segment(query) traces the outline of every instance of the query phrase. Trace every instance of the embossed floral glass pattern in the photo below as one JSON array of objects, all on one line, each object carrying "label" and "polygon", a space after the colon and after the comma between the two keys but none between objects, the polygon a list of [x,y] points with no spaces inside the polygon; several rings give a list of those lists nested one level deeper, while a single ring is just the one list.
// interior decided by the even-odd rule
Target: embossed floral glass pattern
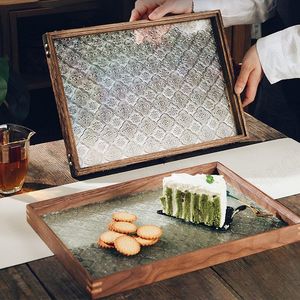
[{"label": "embossed floral glass pattern", "polygon": [[[235,215],[231,227],[226,231],[219,231],[203,225],[196,225],[174,218],[157,214],[157,210],[161,209],[161,204],[159,198],[162,193],[161,189],[113,199],[106,202],[97,203],[59,212],[50,213],[44,216],[44,220],[74,256],[93,278],[98,278],[141,265],[148,264],[164,259],[231,241],[239,239],[286,226],[284,222],[275,217],[256,217],[249,208]],[[132,212],[138,216],[137,225],[155,224],[163,228],[163,235],[158,243],[150,247],[143,247],[138,255],[131,257],[125,257],[114,250],[100,249],[97,244],[100,234],[107,231],[107,226],[111,221],[111,217],[114,212],[119,211],[121,206],[124,211]],[[228,185],[228,189],[231,195],[263,212],[269,213],[252,200]]]},{"label": "embossed floral glass pattern", "polygon": [[68,38],[56,39],[55,44],[66,97],[81,167],[86,167],[141,155],[233,136],[237,134],[235,123],[230,108],[229,101],[226,96],[226,88],[212,27],[210,20],[199,20],[173,24],[163,25],[133,30],[125,30]]}]

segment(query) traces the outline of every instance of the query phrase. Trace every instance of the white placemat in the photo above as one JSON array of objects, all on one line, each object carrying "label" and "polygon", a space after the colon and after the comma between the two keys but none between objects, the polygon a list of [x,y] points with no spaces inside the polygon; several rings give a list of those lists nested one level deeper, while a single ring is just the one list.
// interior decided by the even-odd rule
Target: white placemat
[{"label": "white placemat", "polygon": [[53,254],[38,236],[26,222],[26,204],[38,201],[96,188],[156,174],[214,161],[218,161],[222,163],[275,199],[295,194],[300,193],[300,143],[290,139],[287,138],[238,148],[190,158],[131,171],[74,183],[44,190],[29,193],[0,199],[0,269],[34,260],[46,257]]}]

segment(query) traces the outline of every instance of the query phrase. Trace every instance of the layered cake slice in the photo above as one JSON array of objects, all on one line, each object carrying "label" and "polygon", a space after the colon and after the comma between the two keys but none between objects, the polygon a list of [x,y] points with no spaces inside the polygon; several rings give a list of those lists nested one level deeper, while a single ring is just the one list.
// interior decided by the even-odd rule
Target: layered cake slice
[{"label": "layered cake slice", "polygon": [[178,218],[197,224],[203,223],[209,226],[213,226],[220,228],[224,225],[227,205],[226,188],[226,183],[222,175],[211,175],[199,174],[195,175],[183,174],[172,174],[172,175],[163,179],[163,194],[161,198],[161,202],[163,207],[163,213]]}]

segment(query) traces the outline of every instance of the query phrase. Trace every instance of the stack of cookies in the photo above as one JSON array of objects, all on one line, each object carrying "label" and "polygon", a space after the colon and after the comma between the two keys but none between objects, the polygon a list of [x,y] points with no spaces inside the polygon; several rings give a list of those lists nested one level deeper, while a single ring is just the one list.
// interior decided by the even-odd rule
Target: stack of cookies
[{"label": "stack of cookies", "polygon": [[138,219],[136,215],[126,212],[117,212],[112,215],[113,220],[108,226],[108,231],[102,233],[98,241],[98,245],[103,248],[110,249],[114,248],[119,252],[124,255],[129,256],[134,255],[140,252],[142,246],[150,246],[155,244],[159,239],[162,234],[162,231],[160,227],[153,225],[146,225],[138,227],[133,223]]}]

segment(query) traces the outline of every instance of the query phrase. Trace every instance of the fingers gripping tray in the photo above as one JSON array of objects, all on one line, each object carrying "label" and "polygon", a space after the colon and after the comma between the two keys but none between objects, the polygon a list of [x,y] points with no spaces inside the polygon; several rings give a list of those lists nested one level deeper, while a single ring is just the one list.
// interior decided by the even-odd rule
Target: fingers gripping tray
[{"label": "fingers gripping tray", "polygon": [[237,142],[246,138],[247,134],[240,101],[233,91],[233,75],[221,20],[218,12],[205,13],[168,17],[158,21],[143,21],[53,32],[44,35],[44,44],[64,138],[73,176],[79,176],[191,152],[206,148]]}]

